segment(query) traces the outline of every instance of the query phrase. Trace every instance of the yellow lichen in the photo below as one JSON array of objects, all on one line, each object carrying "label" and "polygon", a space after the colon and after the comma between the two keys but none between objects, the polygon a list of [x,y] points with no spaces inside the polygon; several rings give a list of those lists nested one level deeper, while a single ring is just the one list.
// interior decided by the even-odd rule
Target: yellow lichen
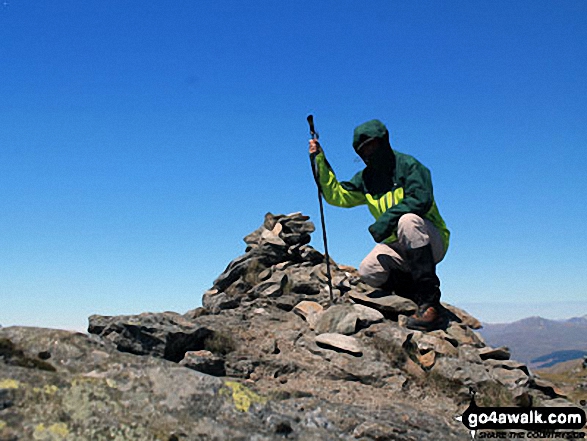
[{"label": "yellow lichen", "polygon": [[4,380],[0,380],[0,389],[18,389],[20,386],[20,382],[16,380],[12,379],[2,379]]},{"label": "yellow lichen", "polygon": [[268,400],[261,396],[260,396],[244,386],[239,383],[231,381],[224,382],[227,387],[231,389],[232,394],[232,398],[234,402],[236,409],[242,412],[247,412],[252,404],[257,403],[263,404]]},{"label": "yellow lichen", "polygon": [[47,435],[53,440],[60,440],[64,439],[68,436],[70,432],[65,423],[55,423],[47,428],[42,422],[36,426],[33,436],[36,439],[46,439]]},{"label": "yellow lichen", "polygon": [[37,387],[32,388],[35,393],[43,393],[49,395],[53,395],[58,392],[58,387],[54,385],[45,385],[41,388]]},{"label": "yellow lichen", "polygon": [[7,423],[5,421],[1,420],[0,421],[0,430],[3,430],[7,425]]},{"label": "yellow lichen", "polygon": [[50,426],[48,430],[52,433],[59,436],[65,437],[69,434],[69,430],[66,424],[64,423],[55,423]]}]

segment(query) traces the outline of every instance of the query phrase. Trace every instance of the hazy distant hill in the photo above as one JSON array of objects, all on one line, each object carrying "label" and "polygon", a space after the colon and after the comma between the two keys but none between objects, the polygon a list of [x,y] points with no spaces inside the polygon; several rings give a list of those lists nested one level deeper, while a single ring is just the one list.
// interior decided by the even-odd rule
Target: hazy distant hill
[{"label": "hazy distant hill", "polygon": [[581,350],[563,350],[550,353],[546,355],[536,358],[532,360],[532,364],[536,364],[540,366],[540,368],[547,368],[563,363],[571,361],[577,361],[578,359],[582,359],[587,356],[587,351]]},{"label": "hazy distant hill", "polygon": [[512,358],[533,366],[550,366],[559,362],[580,358],[587,353],[587,315],[562,321],[545,319],[540,317],[531,317],[511,323],[499,324],[484,324],[480,332],[490,346],[508,346],[512,353]]}]

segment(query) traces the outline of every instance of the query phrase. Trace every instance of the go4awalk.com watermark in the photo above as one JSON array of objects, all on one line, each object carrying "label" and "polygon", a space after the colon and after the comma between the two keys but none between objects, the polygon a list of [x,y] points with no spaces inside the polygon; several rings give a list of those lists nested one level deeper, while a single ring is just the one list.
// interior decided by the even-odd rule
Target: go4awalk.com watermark
[{"label": "go4awalk.com watermark", "polygon": [[586,415],[583,409],[576,407],[534,407],[530,408],[508,407],[480,407],[476,405],[473,392],[470,405],[462,415],[456,418],[470,430],[472,439],[587,439],[587,433],[582,430],[586,424]]}]

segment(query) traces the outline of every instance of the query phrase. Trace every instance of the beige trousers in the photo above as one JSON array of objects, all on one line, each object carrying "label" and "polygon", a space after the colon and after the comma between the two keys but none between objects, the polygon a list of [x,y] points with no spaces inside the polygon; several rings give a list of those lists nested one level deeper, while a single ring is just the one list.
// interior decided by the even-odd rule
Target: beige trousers
[{"label": "beige trousers", "polygon": [[401,217],[398,223],[398,240],[389,244],[377,244],[373,249],[363,260],[359,268],[359,273],[362,280],[370,286],[379,287],[387,281],[390,271],[394,269],[409,272],[410,268],[406,258],[405,250],[431,245],[434,259],[436,263],[440,262],[444,257],[446,253],[441,235],[432,222],[412,213],[407,213]]}]

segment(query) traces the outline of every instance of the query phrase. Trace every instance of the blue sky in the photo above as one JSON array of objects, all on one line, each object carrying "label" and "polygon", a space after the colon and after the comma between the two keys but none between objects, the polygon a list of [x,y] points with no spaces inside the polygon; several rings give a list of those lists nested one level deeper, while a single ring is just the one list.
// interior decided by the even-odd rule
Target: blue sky
[{"label": "blue sky", "polygon": [[[587,203],[587,25],[587,3],[581,0],[549,1],[421,1],[405,2],[303,1],[92,1],[8,0],[0,5],[0,234],[0,323],[84,329],[91,313],[111,315],[170,310],[184,312],[201,304],[201,295],[232,259],[245,252],[242,238],[261,224],[265,213],[304,212],[319,226],[318,203],[307,155],[307,114],[313,113],[323,147],[340,180],[350,177],[362,167],[351,147],[353,127],[375,117],[388,124],[394,149],[414,155],[432,170],[436,201],[453,235],[448,255],[439,266],[444,301],[466,308],[483,321],[509,321],[535,314],[557,319],[587,314]],[[330,253],[337,262],[357,266],[374,244],[366,228],[372,221],[365,206],[348,210],[327,206],[325,211]],[[320,230],[311,243],[322,251]]]}]

